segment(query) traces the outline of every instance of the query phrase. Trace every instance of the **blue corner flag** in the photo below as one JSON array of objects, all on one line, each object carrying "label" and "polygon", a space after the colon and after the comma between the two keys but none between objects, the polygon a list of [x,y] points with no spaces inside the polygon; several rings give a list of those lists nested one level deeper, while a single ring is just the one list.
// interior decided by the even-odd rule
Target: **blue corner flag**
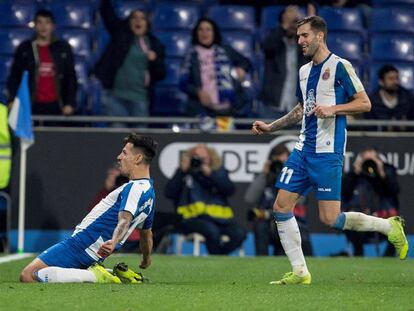
[{"label": "blue corner flag", "polygon": [[32,126],[31,107],[31,102],[28,81],[28,72],[24,71],[22,79],[20,85],[18,89],[17,95],[14,100],[9,115],[8,121],[10,126],[14,132],[16,136],[22,140],[22,145],[26,150],[34,143],[34,139]]}]

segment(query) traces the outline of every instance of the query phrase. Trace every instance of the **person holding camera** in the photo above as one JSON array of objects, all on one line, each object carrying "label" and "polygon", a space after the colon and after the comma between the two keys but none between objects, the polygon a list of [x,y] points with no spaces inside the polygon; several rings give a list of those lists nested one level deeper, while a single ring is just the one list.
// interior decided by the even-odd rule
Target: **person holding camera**
[{"label": "person holding camera", "polygon": [[[373,147],[367,147],[360,152],[353,164],[353,170],[344,175],[342,186],[342,193],[343,203],[342,208],[346,211],[361,212],[366,214],[384,218],[388,218],[397,215],[399,206],[398,194],[400,190],[397,177],[396,168],[390,164],[386,163],[381,159],[377,150]],[[347,238],[351,243],[354,249],[353,256],[363,256],[363,246],[365,243],[376,242],[383,240],[382,236],[376,233],[368,232],[357,232],[345,230],[344,232]],[[383,255],[386,256],[394,256],[395,252],[394,246],[387,241],[387,247]]]},{"label": "person holding camera", "polygon": [[[189,150],[182,155],[180,164],[171,180],[168,181],[165,190],[166,197],[172,199],[176,208],[177,213],[182,216],[181,230],[184,234],[197,233],[201,234],[206,240],[206,245],[207,249],[210,254],[228,254],[235,250],[241,246],[246,236],[246,230],[233,220],[234,215],[231,207],[229,206],[228,197],[234,193],[235,188],[233,183],[229,178],[227,170],[223,167],[219,156],[215,150],[203,144],[199,144]],[[223,235],[228,238],[223,240]]]},{"label": "person holding camera", "polygon": [[[282,245],[274,223],[272,214],[273,204],[279,190],[275,186],[276,182],[279,175],[290,154],[289,151],[285,145],[279,145],[272,148],[266,161],[262,172],[258,174],[254,180],[249,186],[245,194],[244,200],[251,208],[248,213],[248,219],[252,222],[254,235],[256,255],[263,256],[269,255],[269,247],[271,244],[274,248],[273,255],[283,255],[284,253]],[[295,206],[294,213],[298,224],[302,239],[302,247],[305,255],[312,256],[312,249],[310,241],[310,237],[306,219],[306,210],[305,199],[303,196]]]}]

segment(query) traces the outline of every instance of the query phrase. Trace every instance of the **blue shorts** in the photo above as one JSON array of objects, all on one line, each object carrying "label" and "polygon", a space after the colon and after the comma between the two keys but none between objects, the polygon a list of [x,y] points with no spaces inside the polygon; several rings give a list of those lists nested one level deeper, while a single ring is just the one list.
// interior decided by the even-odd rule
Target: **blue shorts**
[{"label": "blue shorts", "polygon": [[52,266],[66,268],[76,268],[83,269],[88,267],[96,262],[96,261],[87,254],[84,249],[75,242],[71,237],[65,240],[52,246],[40,254],[38,257],[42,261],[49,266]]},{"label": "blue shorts", "polygon": [[276,187],[291,192],[298,193],[302,195],[307,195],[312,188],[315,191],[317,200],[341,200],[341,183],[342,179],[343,155],[336,153],[310,153],[304,152],[294,149],[285,164],[277,180]]}]

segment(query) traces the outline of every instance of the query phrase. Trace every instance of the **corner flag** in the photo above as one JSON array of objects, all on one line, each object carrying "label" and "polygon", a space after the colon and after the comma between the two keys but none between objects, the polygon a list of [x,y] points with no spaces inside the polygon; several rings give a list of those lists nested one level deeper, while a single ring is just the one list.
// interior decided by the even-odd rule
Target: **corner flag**
[{"label": "corner flag", "polygon": [[26,150],[34,143],[34,139],[32,127],[31,106],[31,102],[29,90],[28,79],[28,72],[24,71],[22,79],[20,85],[18,89],[17,95],[14,100],[9,115],[8,121],[10,126],[14,132],[16,136],[20,138],[22,142],[22,147]]},{"label": "corner flag", "polygon": [[24,230],[25,214],[26,184],[26,167],[27,149],[34,143],[34,139],[32,125],[31,108],[31,104],[28,81],[28,72],[24,71],[18,90],[17,95],[14,100],[10,111],[8,120],[9,124],[16,136],[20,138],[20,159],[19,182],[19,203],[18,226],[18,242],[17,249],[18,253],[24,253]]}]

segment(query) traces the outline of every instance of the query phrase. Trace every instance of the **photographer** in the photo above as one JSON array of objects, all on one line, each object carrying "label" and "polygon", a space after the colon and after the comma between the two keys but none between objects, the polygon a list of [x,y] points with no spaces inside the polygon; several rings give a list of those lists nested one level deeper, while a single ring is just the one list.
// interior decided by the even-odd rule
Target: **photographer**
[{"label": "photographer", "polygon": [[[342,187],[342,195],[343,201],[342,208],[346,211],[355,211],[383,218],[387,218],[397,215],[399,206],[398,198],[399,186],[395,167],[381,160],[378,151],[373,147],[367,147],[360,152],[353,164],[353,171],[344,175]],[[363,244],[372,241],[379,241],[382,236],[371,232],[364,232],[344,231],[347,238],[352,244],[354,249],[354,256],[363,256]],[[395,248],[387,240],[387,247],[383,256],[393,256],[395,252]]]},{"label": "photographer", "polygon": [[[284,253],[275,225],[272,214],[273,206],[278,190],[275,186],[278,177],[283,167],[284,162],[288,159],[290,153],[284,144],[272,148],[269,154],[263,170],[250,185],[247,190],[244,199],[252,208],[248,213],[249,220],[252,221],[255,243],[256,255],[269,255],[269,244],[274,247],[273,255],[283,255]],[[305,200],[302,196],[294,210],[294,214],[297,220],[302,239],[302,247],[305,255],[312,255],[309,232],[306,221],[306,209]]]},{"label": "photographer", "polygon": [[[233,220],[233,212],[228,202],[228,197],[234,193],[235,188],[232,182],[229,178],[227,170],[222,166],[221,161],[216,151],[203,144],[199,144],[186,152],[182,155],[180,166],[176,171],[173,177],[166,185],[165,192],[166,197],[173,200],[178,214],[182,216],[182,224],[181,229],[184,234],[198,233],[205,237],[207,250],[211,254],[228,254],[241,246],[246,236],[245,230]],[[220,238],[224,235],[228,237],[228,241],[224,241]]]}]

